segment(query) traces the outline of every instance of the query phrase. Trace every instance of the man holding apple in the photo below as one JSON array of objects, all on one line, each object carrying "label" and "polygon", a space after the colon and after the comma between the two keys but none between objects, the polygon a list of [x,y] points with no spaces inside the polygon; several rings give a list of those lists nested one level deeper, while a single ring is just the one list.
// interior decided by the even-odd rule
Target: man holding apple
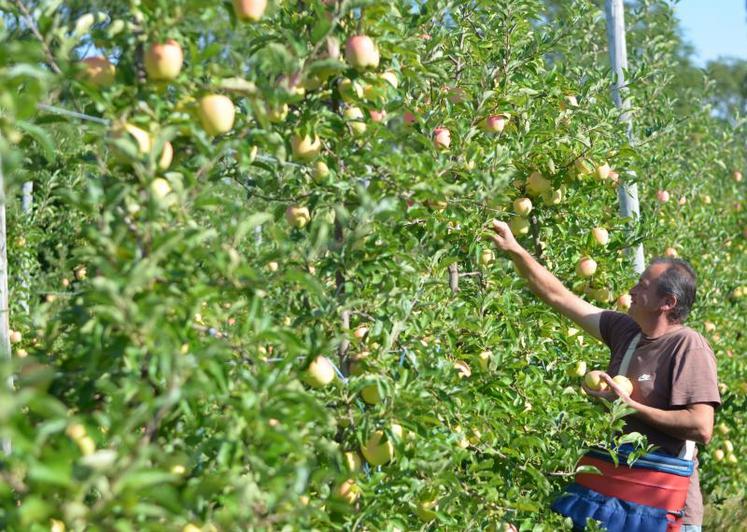
[{"label": "man holding apple", "polygon": [[[586,382],[597,382],[595,390],[584,384],[585,391],[592,397],[614,400],[619,398],[635,411],[626,421],[625,433],[639,432],[666,454],[687,460],[695,460],[695,443],[707,444],[711,440],[714,422],[714,410],[720,405],[715,356],[704,337],[683,324],[695,300],[696,276],[689,264],[681,259],[661,258],[653,260],[630,291],[631,304],[627,314],[603,310],[585,301],[570,291],[551,273],[534,259],[516,240],[506,223],[494,219],[491,237],[497,247],[508,254],[532,291],[547,304],[577,324],[589,334],[602,341],[610,348],[611,358],[606,372],[599,372]],[[703,507],[696,467],[691,476],[684,510],[683,531],[699,531],[702,525]],[[627,376],[633,384],[633,391],[612,379],[620,373]]]}]

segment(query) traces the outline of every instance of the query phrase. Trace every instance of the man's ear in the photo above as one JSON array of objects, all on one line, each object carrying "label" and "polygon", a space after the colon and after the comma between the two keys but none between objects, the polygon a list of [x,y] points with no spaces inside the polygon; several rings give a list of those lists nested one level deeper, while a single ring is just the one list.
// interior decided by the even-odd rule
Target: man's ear
[{"label": "man's ear", "polygon": [[666,312],[671,310],[676,307],[677,303],[677,297],[671,294],[668,294],[663,297],[660,305],[660,309]]}]

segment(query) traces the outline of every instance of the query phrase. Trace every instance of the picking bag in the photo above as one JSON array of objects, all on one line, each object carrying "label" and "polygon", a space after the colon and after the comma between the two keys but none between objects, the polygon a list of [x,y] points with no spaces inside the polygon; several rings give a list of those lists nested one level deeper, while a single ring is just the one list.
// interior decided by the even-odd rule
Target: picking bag
[{"label": "picking bag", "polygon": [[575,530],[584,530],[588,517],[600,521],[608,532],[678,532],[681,526],[687,494],[694,467],[693,461],[679,458],[659,452],[652,452],[638,458],[631,466],[627,465],[628,456],[634,449],[629,445],[624,445],[617,451],[618,463],[617,467],[608,452],[601,450],[592,450],[579,460],[579,465],[590,465],[598,468],[602,474],[588,473],[578,473],[574,482],[551,505],[552,510],[573,520]]}]

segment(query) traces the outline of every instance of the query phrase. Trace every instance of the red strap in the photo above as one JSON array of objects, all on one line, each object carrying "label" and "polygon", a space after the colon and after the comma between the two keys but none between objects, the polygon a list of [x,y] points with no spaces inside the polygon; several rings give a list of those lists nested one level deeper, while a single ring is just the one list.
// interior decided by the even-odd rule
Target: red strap
[{"label": "red strap", "polygon": [[579,465],[589,465],[597,467],[603,474],[581,473],[576,474],[576,483],[609,497],[613,497],[639,504],[667,510],[678,511],[684,507],[691,478],[668,473],[640,468],[631,468],[624,464],[616,468],[613,463],[601,459],[585,456],[579,461]]}]

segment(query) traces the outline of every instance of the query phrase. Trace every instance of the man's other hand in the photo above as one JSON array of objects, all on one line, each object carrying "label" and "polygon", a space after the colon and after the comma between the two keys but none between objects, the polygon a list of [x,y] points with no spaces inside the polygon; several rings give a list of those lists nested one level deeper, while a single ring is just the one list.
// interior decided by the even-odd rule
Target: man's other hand
[{"label": "man's other hand", "polygon": [[522,250],[522,248],[513,235],[509,226],[504,222],[494,219],[491,223],[492,229],[495,234],[490,235],[497,248],[505,252],[512,253]]}]

